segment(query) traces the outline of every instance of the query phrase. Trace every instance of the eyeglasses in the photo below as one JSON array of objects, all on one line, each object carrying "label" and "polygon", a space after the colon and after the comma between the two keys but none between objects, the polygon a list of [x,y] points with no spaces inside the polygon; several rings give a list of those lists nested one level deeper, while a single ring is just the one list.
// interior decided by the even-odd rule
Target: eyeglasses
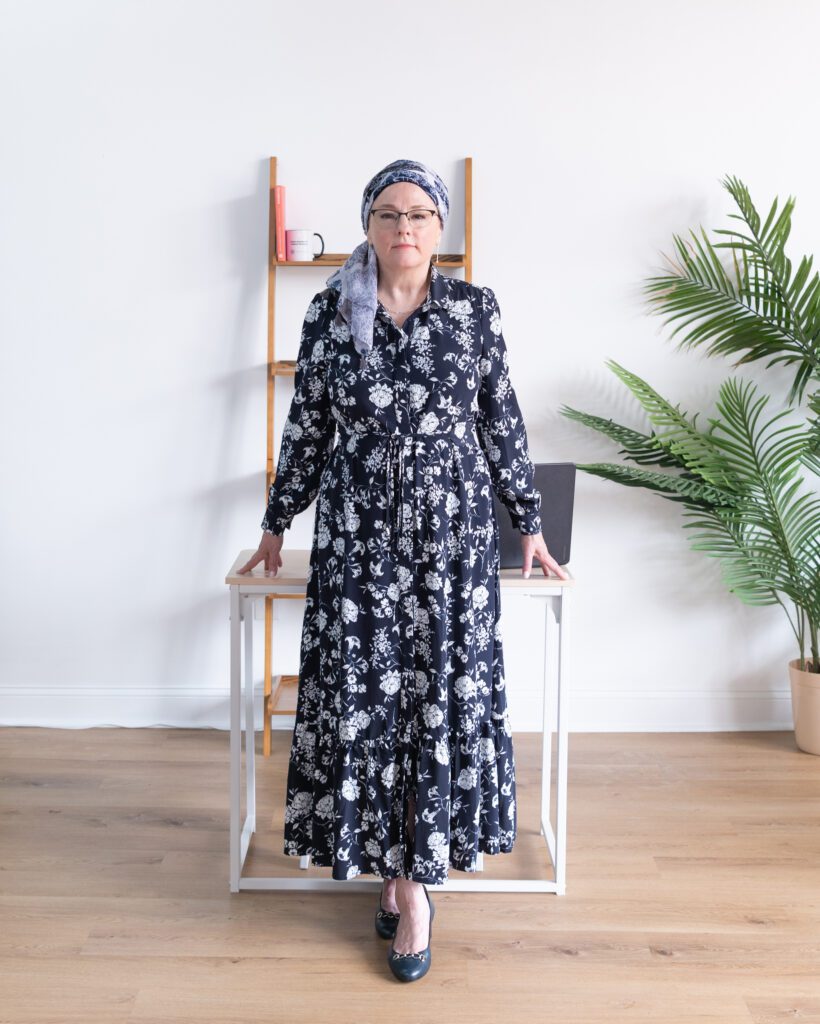
[{"label": "eyeglasses", "polygon": [[370,212],[378,225],[387,227],[397,225],[401,216],[406,216],[410,225],[414,227],[424,227],[430,223],[433,216],[437,214],[436,210],[419,208],[407,212],[390,210],[386,208],[378,208]]}]

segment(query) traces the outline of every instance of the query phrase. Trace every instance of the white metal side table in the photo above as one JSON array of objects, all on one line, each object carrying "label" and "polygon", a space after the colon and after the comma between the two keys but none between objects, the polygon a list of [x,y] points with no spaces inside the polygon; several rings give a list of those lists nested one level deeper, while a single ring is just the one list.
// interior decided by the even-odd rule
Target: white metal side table
[{"label": "white metal side table", "polygon": [[[282,551],[283,564],[276,576],[265,576],[263,564],[255,567],[251,573],[240,574],[237,570],[253,556],[255,549],[241,550],[225,579],[230,591],[230,891],[289,889],[337,889],[342,883],[350,891],[381,887],[382,879],[364,874],[341,883],[332,878],[281,876],[248,876],[241,873],[256,826],[255,739],[253,677],[253,603],[271,594],[302,594],[306,591],[310,551],[302,550]],[[568,595],[576,581],[571,574],[568,580],[544,576],[541,565],[535,562],[529,579],[523,579],[520,569],[500,570],[501,589],[544,602],[543,692],[540,825],[554,872],[555,879],[457,879],[453,870],[445,883],[436,887],[437,891],[521,891],[566,893],[567,745],[567,660],[564,653],[567,636]],[[555,829],[551,822],[551,744],[553,730],[556,734],[556,782]],[[245,738],[245,820],[241,822],[242,752],[241,741],[243,730]],[[558,643],[554,674],[550,670],[550,654],[556,631]],[[300,857],[300,869],[310,867],[310,855]],[[483,855],[479,853],[478,870],[482,870]],[[244,620],[244,646],[241,626]]]}]

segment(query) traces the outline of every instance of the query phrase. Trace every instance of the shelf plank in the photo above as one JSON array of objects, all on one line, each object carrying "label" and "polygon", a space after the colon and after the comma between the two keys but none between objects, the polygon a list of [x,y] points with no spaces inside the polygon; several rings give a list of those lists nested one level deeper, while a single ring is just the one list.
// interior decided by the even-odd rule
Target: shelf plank
[{"label": "shelf plank", "polygon": [[[331,267],[344,265],[350,255],[349,253],[332,254],[327,253],[308,261],[279,261],[272,258],[272,267],[297,267],[320,266]],[[466,266],[466,254],[440,254],[438,259],[433,261],[436,266],[444,266],[457,268]]]},{"label": "shelf plank", "polygon": [[295,376],[296,360],[278,360],[270,363],[271,371],[271,376]]},{"label": "shelf plank", "polygon": [[292,715],[296,712],[299,675],[282,675],[273,675],[272,684],[272,690],[267,705],[268,716],[279,715]]}]

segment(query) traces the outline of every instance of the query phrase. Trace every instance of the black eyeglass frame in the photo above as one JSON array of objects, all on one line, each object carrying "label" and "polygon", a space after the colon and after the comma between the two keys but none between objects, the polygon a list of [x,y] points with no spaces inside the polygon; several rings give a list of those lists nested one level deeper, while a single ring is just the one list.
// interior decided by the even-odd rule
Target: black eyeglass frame
[{"label": "black eyeglass frame", "polygon": [[377,212],[389,212],[397,215],[395,223],[397,226],[402,215],[407,216],[409,224],[409,214],[415,212],[426,212],[440,216],[438,209],[419,208],[421,207],[414,208],[408,211],[401,211],[391,210],[387,207],[382,207],[378,208],[371,208],[368,215],[371,216]]}]

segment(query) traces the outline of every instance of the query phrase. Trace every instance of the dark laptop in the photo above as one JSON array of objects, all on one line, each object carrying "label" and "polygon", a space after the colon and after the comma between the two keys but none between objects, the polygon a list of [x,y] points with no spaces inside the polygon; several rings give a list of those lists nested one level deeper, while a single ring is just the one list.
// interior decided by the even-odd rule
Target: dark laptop
[{"label": "dark laptop", "polygon": [[[572,526],[576,467],[575,463],[535,463],[535,485],[542,497],[541,509],[542,531],[549,552],[560,566],[565,566],[569,562]],[[494,496],[500,543],[500,568],[520,568],[523,563],[520,534],[512,525],[509,513],[498,498]],[[533,571],[540,570],[539,564],[533,560]]]}]

